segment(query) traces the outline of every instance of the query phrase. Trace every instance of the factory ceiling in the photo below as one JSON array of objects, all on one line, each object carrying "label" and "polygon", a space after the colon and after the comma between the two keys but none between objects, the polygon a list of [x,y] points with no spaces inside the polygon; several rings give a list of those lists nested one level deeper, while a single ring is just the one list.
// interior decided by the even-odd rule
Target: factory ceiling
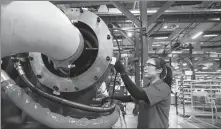
[{"label": "factory ceiling", "polygon": [[[147,30],[143,31],[144,28],[141,27],[141,17],[139,1],[119,1],[121,2],[99,1],[53,1],[54,4],[61,9],[68,8],[80,8],[88,10],[93,12],[100,16],[106,23],[112,25],[117,39],[115,39],[114,42],[117,48],[116,40],[120,42],[121,49],[128,53],[128,51],[133,54],[135,41],[135,33],[140,33],[145,34],[148,36],[147,40],[149,48],[149,53],[158,53],[167,52],[172,57],[177,57],[181,56],[188,57],[189,50],[188,45],[192,44],[193,51],[192,49],[193,56],[195,54],[202,55],[199,57],[206,58],[213,58],[215,62],[216,66],[221,67],[216,63],[221,61],[221,2],[217,1],[178,1],[174,2],[162,1],[148,1],[144,3],[147,5],[147,20],[146,22],[147,26]],[[209,56],[205,57],[206,53],[213,53],[213,57]],[[178,56],[173,56],[175,52],[179,53]],[[199,62],[201,58],[196,58]],[[176,51],[182,51],[181,53]],[[218,55],[214,55],[215,52]],[[209,59],[208,62],[212,62]]]}]

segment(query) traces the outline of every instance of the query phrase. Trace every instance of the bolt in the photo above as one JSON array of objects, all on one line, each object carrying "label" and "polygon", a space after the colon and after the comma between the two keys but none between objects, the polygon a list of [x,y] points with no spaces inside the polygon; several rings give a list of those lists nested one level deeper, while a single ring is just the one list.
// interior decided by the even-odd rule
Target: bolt
[{"label": "bolt", "polygon": [[73,65],[72,64],[68,65],[69,70],[71,68],[75,68],[76,67],[73,63]]},{"label": "bolt", "polygon": [[37,78],[42,78],[42,76],[41,75],[37,75]]},{"label": "bolt", "polygon": [[107,39],[110,39],[110,35],[107,35]]},{"label": "bolt", "polygon": [[100,22],[100,18],[98,16],[97,18],[97,22]]},{"label": "bolt", "polygon": [[29,56],[28,58],[31,62],[33,59],[33,57]]},{"label": "bolt", "polygon": [[110,59],[109,55],[108,57],[107,55],[106,60],[109,61]]},{"label": "bolt", "polygon": [[83,9],[81,7],[80,9],[80,13],[83,13]]},{"label": "bolt", "polygon": [[79,90],[79,88],[77,87],[75,87],[75,90]]},{"label": "bolt", "polygon": [[96,76],[93,78],[96,80],[98,80],[98,77]]},{"label": "bolt", "polygon": [[53,88],[56,92],[57,91],[60,89],[56,86],[53,86]]}]

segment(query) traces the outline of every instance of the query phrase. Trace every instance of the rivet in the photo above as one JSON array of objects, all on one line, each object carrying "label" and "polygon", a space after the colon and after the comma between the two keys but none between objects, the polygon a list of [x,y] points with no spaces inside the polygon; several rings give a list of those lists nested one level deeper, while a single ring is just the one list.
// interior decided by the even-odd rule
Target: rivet
[{"label": "rivet", "polygon": [[56,92],[57,91],[60,89],[56,86],[53,86],[53,88]]},{"label": "rivet", "polygon": [[107,35],[107,39],[110,39],[110,35]]},{"label": "rivet", "polygon": [[42,78],[42,76],[41,75],[37,75],[37,78]]},{"label": "rivet", "polygon": [[84,12],[82,8],[80,8],[80,13],[83,13]]},{"label": "rivet", "polygon": [[33,59],[33,57],[29,56],[28,58],[31,62]]},{"label": "rivet", "polygon": [[97,18],[97,22],[100,22],[100,18],[98,16]]},{"label": "rivet", "polygon": [[110,59],[109,55],[108,57],[107,55],[106,60],[109,61]]},{"label": "rivet", "polygon": [[96,76],[95,75],[94,80],[98,80],[98,77]]},{"label": "rivet", "polygon": [[79,90],[79,88],[77,87],[75,87],[75,90]]}]

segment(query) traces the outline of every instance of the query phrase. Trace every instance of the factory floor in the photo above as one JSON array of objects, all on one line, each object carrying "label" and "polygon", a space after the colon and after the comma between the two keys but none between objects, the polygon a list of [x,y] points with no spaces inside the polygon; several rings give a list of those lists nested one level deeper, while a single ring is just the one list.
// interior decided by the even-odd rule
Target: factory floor
[{"label": "factory floor", "polygon": [[[133,112],[134,106],[134,104],[132,103],[127,103],[126,106],[126,112],[125,119],[127,126],[127,128],[136,128],[137,126],[137,116],[134,116]],[[176,114],[176,107],[172,105],[171,106],[169,117],[169,121],[170,127],[168,128],[177,128],[179,127],[179,123],[183,121],[185,119],[177,115]]]}]

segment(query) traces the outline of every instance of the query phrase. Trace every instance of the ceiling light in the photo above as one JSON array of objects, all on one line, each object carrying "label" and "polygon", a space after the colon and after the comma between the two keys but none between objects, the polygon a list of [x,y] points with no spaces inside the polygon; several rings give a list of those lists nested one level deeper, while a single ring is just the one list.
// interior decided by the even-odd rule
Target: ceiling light
[{"label": "ceiling light", "polygon": [[167,39],[169,37],[155,37],[155,39],[160,39],[158,40],[163,39]]},{"label": "ceiling light", "polygon": [[187,66],[187,63],[183,63],[183,66]]},{"label": "ceiling light", "polygon": [[151,46],[156,47],[162,46],[159,44],[154,44]]},{"label": "ceiling light", "polygon": [[83,8],[85,7],[81,8],[84,10],[88,10],[88,8]]},{"label": "ceiling light", "polygon": [[203,70],[208,69],[208,67],[204,67],[201,69],[205,69]]},{"label": "ceiling light", "polygon": [[116,41],[120,42],[118,41],[124,41],[121,39],[116,39],[118,40],[114,39],[112,40],[116,42]]},{"label": "ceiling light", "polygon": [[128,37],[132,37],[132,33],[131,32],[127,32]]},{"label": "ceiling light", "polygon": [[207,20],[218,20],[219,22],[220,18],[211,18]]},{"label": "ceiling light", "polygon": [[168,26],[166,25],[162,28],[166,29]]},{"label": "ceiling light", "polygon": [[156,13],[158,11],[156,10],[147,10],[147,13]]},{"label": "ceiling light", "polygon": [[202,31],[197,33],[193,36],[192,35],[192,39],[196,39],[197,38],[204,33]]},{"label": "ceiling light", "polygon": [[219,35],[217,34],[207,34],[203,35],[203,37],[214,37]]}]

